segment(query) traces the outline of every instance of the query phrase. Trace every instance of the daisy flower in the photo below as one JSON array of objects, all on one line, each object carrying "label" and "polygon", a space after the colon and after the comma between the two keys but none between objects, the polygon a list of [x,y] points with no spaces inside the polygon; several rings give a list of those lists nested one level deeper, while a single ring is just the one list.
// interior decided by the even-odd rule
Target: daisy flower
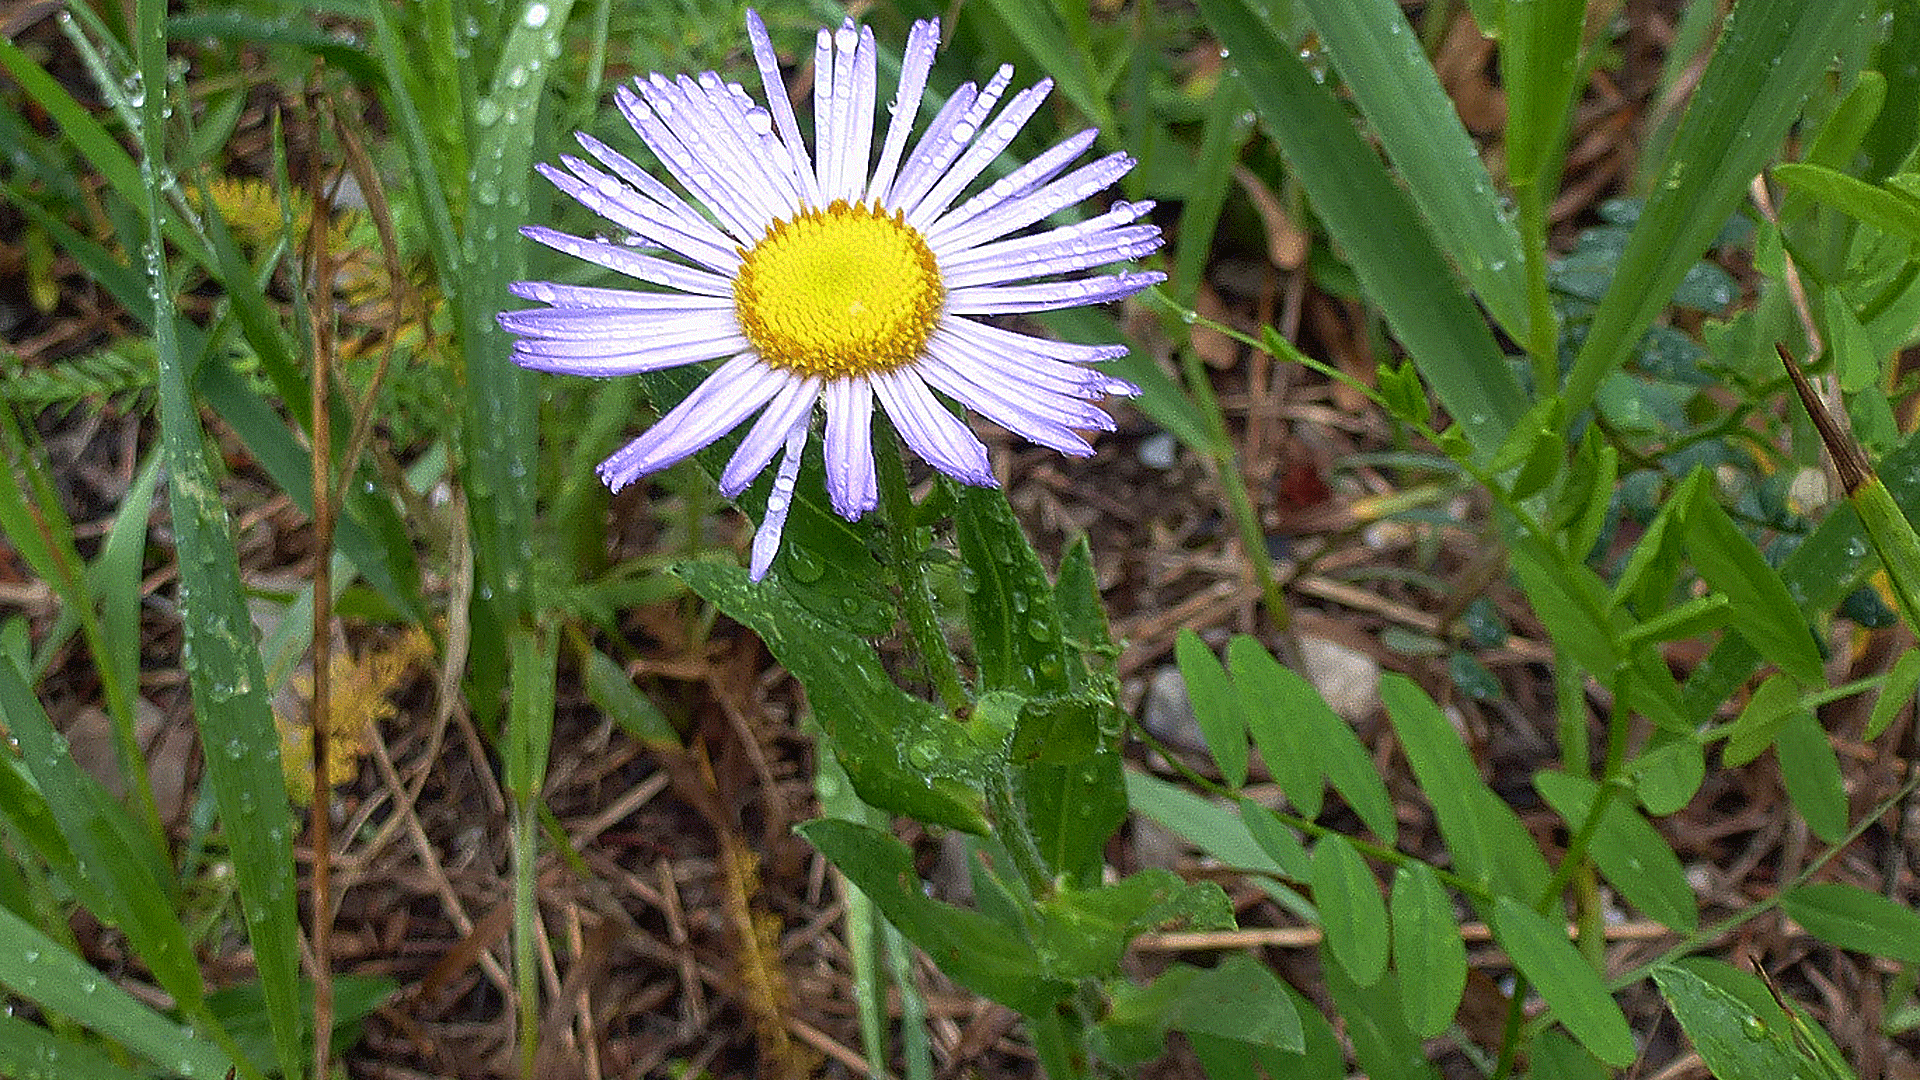
[{"label": "daisy flower", "polygon": [[691,394],[597,468],[612,491],[686,458],[759,414],[720,475],[720,491],[732,499],[780,456],[751,555],[750,575],[760,581],[773,561],[817,407],[823,414],[826,487],[834,511],[853,521],[879,501],[870,421],[877,401],[908,446],[936,469],[967,484],[996,486],[986,449],[942,396],[1035,443],[1078,457],[1093,453],[1081,431],[1114,429],[1098,400],[1139,390],[1088,365],[1125,354],[1125,347],[1064,344],[1012,331],[984,319],[1117,300],[1165,279],[1159,272],[1084,272],[1144,256],[1160,246],[1159,229],[1139,222],[1154,204],[1120,202],[1081,223],[1022,231],[1110,186],[1136,163],[1118,152],[1072,168],[1097,135],[1083,130],[992,182],[975,184],[1043,103],[1053,84],[1047,79],[1004,100],[1013,69],[1005,65],[983,86],[963,84],[912,138],[939,38],[937,21],[914,24],[876,160],[877,52],[873,33],[850,20],[818,32],[813,59],[813,146],[803,138],[763,21],[749,11],[747,27],[766,102],[713,73],[669,79],[657,73],[616,91],[617,106],[680,191],[589,134],[576,135],[591,161],[563,154],[562,167],[537,167],[558,188],[629,235],[625,243],[579,237],[538,225],[521,230],[531,239],[649,285],[625,290],[528,281],[512,285],[514,295],[549,306],[501,313],[518,365],[540,371],[607,377],[720,360]]}]

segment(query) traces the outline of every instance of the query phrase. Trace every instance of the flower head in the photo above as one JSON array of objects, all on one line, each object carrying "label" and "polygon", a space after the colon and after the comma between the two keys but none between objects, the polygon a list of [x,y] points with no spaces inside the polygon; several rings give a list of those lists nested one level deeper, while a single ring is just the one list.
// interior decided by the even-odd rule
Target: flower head
[{"label": "flower head", "polygon": [[1125,354],[1124,347],[1053,343],[979,319],[1118,300],[1165,278],[1152,272],[1083,273],[1149,254],[1162,243],[1157,227],[1137,223],[1153,204],[1119,202],[1090,219],[1041,231],[1021,231],[1107,188],[1134,165],[1117,152],[1070,169],[1097,134],[1084,130],[990,183],[975,184],[1038,109],[1053,85],[1048,79],[1003,101],[1013,71],[1004,65],[984,87],[963,84],[912,140],[938,41],[937,22],[914,24],[878,160],[873,160],[877,55],[873,33],[850,20],[816,35],[813,152],[802,137],[763,22],[750,11],[746,22],[767,102],[714,74],[640,79],[617,92],[617,106],[686,197],[595,138],[576,136],[593,162],[563,154],[563,168],[538,167],[558,188],[631,235],[627,243],[588,239],[533,225],[524,236],[654,286],[640,291],[521,281],[512,291],[548,307],[501,313],[519,365],[542,371],[609,377],[722,359],[690,395],[598,468],[613,491],[692,455],[759,413],[720,476],[721,493],[736,497],[779,455],[780,462],[752,548],[751,577],[761,579],[773,561],[817,405],[823,408],[827,491],[834,511],[852,521],[878,503],[870,421],[876,399],[910,447],[939,471],[969,484],[995,485],[985,447],[935,392],[1033,442],[1076,456],[1092,454],[1081,432],[1114,428],[1096,401],[1138,389],[1087,365]]}]

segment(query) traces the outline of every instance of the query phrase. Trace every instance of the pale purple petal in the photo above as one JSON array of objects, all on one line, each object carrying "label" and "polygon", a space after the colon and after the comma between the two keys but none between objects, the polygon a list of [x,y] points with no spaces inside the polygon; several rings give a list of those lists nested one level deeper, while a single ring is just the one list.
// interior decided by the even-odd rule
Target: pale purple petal
[{"label": "pale purple petal", "polygon": [[740,259],[733,247],[716,244],[707,237],[686,230],[670,215],[661,212],[615,178],[570,155],[562,155],[561,160],[574,175],[570,176],[544,163],[536,163],[535,169],[562,191],[591,211],[624,228],[649,244],[665,248],[722,273],[731,274],[737,270]]},{"label": "pale purple petal", "polygon": [[1051,247],[1035,245],[1022,254],[1011,254],[964,269],[950,269],[943,276],[949,290],[981,285],[1003,284],[1038,277],[1073,272],[1141,258],[1157,250],[1162,243],[1159,231],[1155,226],[1132,226],[1094,235],[1086,239],[1057,244]]},{"label": "pale purple petal", "polygon": [[676,193],[629,159],[586,132],[576,132],[576,139],[588,153],[673,218],[690,234],[704,236],[709,242],[723,246],[728,242],[724,234]]},{"label": "pale purple petal", "polygon": [[716,327],[703,336],[689,335],[676,342],[664,342],[642,337],[596,341],[519,339],[514,342],[511,357],[515,363],[530,370],[594,377],[628,375],[670,368],[736,354],[751,346],[737,331]]},{"label": "pale purple petal", "polygon": [[825,440],[826,485],[834,510],[847,520],[855,520],[877,505],[878,493],[871,429],[873,389],[866,379],[848,378],[828,382],[824,395],[827,417]]},{"label": "pale purple petal", "polygon": [[820,396],[820,381],[816,376],[800,379],[790,379],[752,427],[723,470],[718,486],[721,493],[731,499],[743,491],[763,469],[785,442],[796,421],[806,417]]},{"label": "pale purple petal", "polygon": [[815,119],[815,144],[816,172],[822,196],[829,202],[838,196],[839,166],[839,130],[834,110],[836,68],[834,62],[834,36],[830,29],[822,27],[815,33],[813,107]]},{"label": "pale purple petal", "polygon": [[756,242],[765,228],[746,212],[724,176],[717,175],[669,126],[667,120],[674,112],[673,96],[664,77],[655,74],[654,80],[635,80],[647,97],[624,85],[615,90],[616,105],[631,125],[685,190],[717,217],[725,231],[744,245]]},{"label": "pale purple petal", "polygon": [[1024,393],[1003,391],[963,377],[936,355],[927,355],[916,363],[914,371],[930,385],[969,409],[1021,437],[1070,456],[1085,457],[1093,452],[1077,430],[1113,430],[1114,422],[1101,410],[1077,399],[1044,395],[1023,387]]},{"label": "pale purple petal", "polygon": [[974,287],[955,290],[948,295],[948,310],[955,314],[1005,314],[1024,313],[1103,303],[1127,297],[1167,279],[1161,272],[1130,272],[1090,277],[1068,281],[1020,285]]},{"label": "pale purple petal", "polygon": [[804,181],[808,188],[808,201],[816,205],[824,205],[805,143],[798,129],[796,117],[779,70],[778,60],[763,22],[756,12],[749,10],[747,14],[748,32],[756,64],[761,76],[763,88],[774,129],[778,133],[781,149],[788,158],[792,174]]},{"label": "pale purple petal", "polygon": [[625,247],[604,241],[589,240],[543,226],[525,226],[520,230],[523,236],[555,249],[643,281],[684,291],[712,296],[732,297],[732,282],[716,274],[643,254]]},{"label": "pale purple petal", "polygon": [[985,487],[997,487],[986,448],[964,423],[953,415],[937,400],[911,368],[903,368],[870,376],[869,380],[878,399],[902,437],[917,454],[940,471],[963,482]]},{"label": "pale purple petal", "polygon": [[966,249],[966,245],[953,243],[947,239],[968,222],[1009,200],[1024,197],[1062,172],[1097,139],[1097,129],[1088,128],[1057,144],[1004,177],[993,182],[987,188],[933,222],[923,233],[936,256],[942,258]]},{"label": "pale purple petal", "polygon": [[918,112],[939,43],[939,23],[937,19],[918,21],[912,27],[903,55],[900,79],[890,109],[890,120],[883,151],[866,191],[866,199],[870,204],[879,205],[893,183],[900,159]]},{"label": "pale purple petal", "polygon": [[891,196],[890,205],[911,213],[925,196],[945,175],[949,167],[974,139],[1011,81],[1013,70],[1012,65],[1002,65],[966,109],[944,134],[931,130],[924,137]]},{"label": "pale purple petal", "polygon": [[507,287],[514,296],[559,307],[604,310],[671,312],[702,310],[733,310],[733,297],[680,293],[668,293],[531,281],[513,282]]},{"label": "pale purple petal", "polygon": [[668,344],[694,337],[707,338],[719,333],[740,333],[731,311],[702,310],[674,313],[657,311],[554,307],[500,312],[497,320],[504,329],[523,336],[568,340],[613,340],[623,338],[644,338],[653,343]]},{"label": "pale purple petal", "polygon": [[993,122],[982,127],[978,138],[929,191],[906,215],[906,222],[917,229],[923,229],[945,211],[966,187],[1011,143],[1049,95],[1054,84],[1051,79],[1043,79],[1040,83],[1023,90],[1012,99]]},{"label": "pale purple petal", "polygon": [[617,492],[641,476],[670,466],[711,444],[769,401],[792,377],[769,367],[753,353],[741,353],[716,369],[698,387],[647,431],[600,464],[597,472],[609,488]]},{"label": "pale purple petal", "polygon": [[1157,238],[1160,232],[1156,226],[1130,224],[1151,211],[1156,204],[1150,200],[1137,203],[1117,202],[1105,212],[1089,219],[1037,233],[1020,235],[970,248],[939,258],[939,264],[950,283],[953,274],[985,266],[1014,266],[1064,250],[1087,250],[1094,244],[1132,243],[1142,238]]},{"label": "pale purple petal", "polygon": [[930,245],[937,257],[992,240],[1039,221],[1058,210],[1090,198],[1116,181],[1134,166],[1136,160],[1122,152],[1115,152],[1051,181],[1026,195],[1013,198],[969,220],[944,228],[944,220],[929,227],[926,234]]},{"label": "pale purple petal", "polygon": [[756,583],[765,577],[777,552],[785,521],[790,508],[809,428],[807,418],[803,415],[788,433],[783,456],[765,505],[762,522],[756,531],[751,550],[749,579]]},{"label": "pale purple petal", "polygon": [[1050,358],[1074,365],[1095,363],[1125,356],[1129,350],[1124,345],[1087,345],[1035,337],[967,319],[951,318],[943,320],[941,328],[967,340],[979,343],[979,347],[986,350],[1015,351],[1031,355]]},{"label": "pale purple petal", "polygon": [[943,321],[929,340],[928,351],[938,353],[956,366],[973,373],[975,380],[1003,381],[1012,378],[1031,385],[1040,391],[1063,394],[1090,401],[1109,396],[1136,396],[1140,390],[1131,383],[1088,367],[1055,359],[1040,351],[1056,343],[986,327],[966,319],[952,318]]}]

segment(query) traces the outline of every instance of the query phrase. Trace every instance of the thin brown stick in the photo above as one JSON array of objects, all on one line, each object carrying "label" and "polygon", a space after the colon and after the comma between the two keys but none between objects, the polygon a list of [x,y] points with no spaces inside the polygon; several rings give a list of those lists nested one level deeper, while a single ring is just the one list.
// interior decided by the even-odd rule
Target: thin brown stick
[{"label": "thin brown stick", "polygon": [[319,147],[319,104],[317,89],[310,89],[307,112],[315,131],[308,163],[309,216],[306,242],[312,302],[310,384],[311,423],[310,454],[314,541],[312,628],[312,693],[309,710],[311,753],[310,847],[312,851],[311,938],[313,957],[313,1076],[318,1080],[329,1077],[333,1007],[331,975],[333,910],[330,775],[331,562],[335,528],[330,411],[331,372],[334,346],[330,302],[335,269],[327,243],[330,204]]}]

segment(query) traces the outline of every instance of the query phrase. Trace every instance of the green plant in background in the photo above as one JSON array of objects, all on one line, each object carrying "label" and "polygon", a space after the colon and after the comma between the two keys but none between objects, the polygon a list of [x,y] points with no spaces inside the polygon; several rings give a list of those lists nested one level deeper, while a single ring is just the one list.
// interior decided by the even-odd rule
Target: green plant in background
[{"label": "green plant in background", "polygon": [[[1833,686],[1821,651],[1832,610],[1912,544],[1901,510],[1920,501],[1920,446],[1901,432],[1899,352],[1920,338],[1917,8],[1908,0],[1688,5],[1708,58],[1689,105],[1644,164],[1645,196],[1616,202],[1557,259],[1546,236],[1574,103],[1605,51],[1609,7],[1572,0],[1474,0],[1471,15],[1497,41],[1507,105],[1503,159],[1492,168],[1459,122],[1415,27],[1393,0],[1204,1],[1195,15],[1143,4],[1114,19],[1071,3],[1001,0],[966,8],[937,67],[918,3],[880,16],[877,42],[823,40],[815,85],[871,91],[875,67],[900,72],[899,142],[866,95],[822,95],[810,142],[785,104],[773,44],[841,14],[781,6],[754,35],[766,109],[714,80],[623,101],[661,161],[584,141],[599,164],[546,170],[573,198],[662,251],[535,230],[535,239],[688,295],[614,292],[575,263],[532,269],[520,227],[553,220],[531,178],[567,128],[620,132],[628,119],[600,108],[608,64],[728,70],[734,12],[691,3],[675,14],[553,0],[342,7],[365,38],[340,36],[296,10],[180,12],[141,0],[132,17],[76,5],[67,32],[107,104],[98,117],[20,46],[0,41],[0,65],[61,136],[1,114],[10,202],[146,330],[45,380],[5,375],[0,528],[61,606],[49,633],[0,633],[0,712],[20,752],[0,757],[0,982],[44,1022],[0,1015],[0,1072],[63,1076],[312,1074],[370,1008],[387,986],[300,976],[289,801],[269,699],[342,597],[450,652],[511,795],[519,1044],[530,1075],[540,1015],[535,880],[562,641],[579,642],[590,698],[654,741],[677,737],[618,672],[620,607],[687,591],[752,629],[804,687],[823,744],[822,817],[800,830],[844,874],[868,1062],[889,1065],[885,983],[899,981],[906,1028],[920,1007],[903,959],[911,943],[967,988],[1017,1010],[1049,1075],[1078,1077],[1153,1060],[1177,1031],[1210,1075],[1427,1077],[1434,1045],[1490,1076],[1597,1077],[1632,1065],[1640,1047],[1615,994],[1650,984],[1719,1077],[1847,1076],[1845,1056],[1780,989],[1708,954],[1727,933],[1778,907],[1813,936],[1905,965],[1887,999],[1911,996],[1920,922],[1910,905],[1817,875],[1919,782],[1855,816],[1817,708],[1871,693],[1873,738],[1913,699],[1920,662]],[[1146,274],[1064,279],[1155,248],[1146,198],[1180,206],[1161,306],[1184,331],[1243,158],[1326,240],[1315,266],[1350,281],[1406,356],[1362,386],[1266,329],[1241,343],[1345,381],[1434,454],[1417,463],[1492,507],[1485,527],[1554,643],[1560,765],[1531,779],[1568,841],[1552,860],[1486,781],[1440,702],[1397,674],[1380,685],[1388,720],[1446,851],[1433,862],[1401,849],[1397,808],[1358,735],[1263,642],[1239,635],[1219,655],[1189,631],[1175,649],[1213,766],[1179,786],[1126,766],[1112,642],[1084,540],[1044,566],[1000,492],[936,477],[917,503],[891,438],[869,443],[867,383],[903,439],[943,473],[991,482],[977,443],[926,386],[1039,442],[1077,453],[1103,393],[1138,387],[1140,409],[1212,464],[1279,631],[1287,605],[1202,364],[1185,356],[1183,388],[1145,356],[973,327],[960,316],[1032,311],[1132,294]],[[847,343],[788,336],[825,356],[706,376],[678,364],[733,355],[734,271],[776,217],[803,204],[870,247],[924,237],[943,295],[900,352],[842,371]],[[134,733],[146,523],[165,470],[188,673],[217,830],[191,840],[230,867],[258,982],[210,992],[195,960],[194,859],[171,850]],[[235,43],[269,51],[291,89],[317,59],[316,97],[376,97],[391,127],[306,120],[353,169],[379,236],[329,232],[275,143],[273,221],[213,182],[247,93],[169,62],[169,40],[230,71]],[[1304,996],[1249,954],[1129,981],[1119,960],[1141,931],[1233,925],[1220,887],[1152,870],[1108,881],[1104,848],[1131,808],[1173,829],[1323,932],[1323,984]],[[1711,924],[1657,823],[1693,799],[1715,747],[1730,768],[1772,751],[1819,853],[1780,872],[1780,891]],[[280,631],[256,642],[199,409],[204,404],[301,510],[337,523],[324,577],[287,602]],[[98,551],[85,559],[34,433],[10,410],[152,387],[161,430]],[[603,374],[638,371],[660,424],[614,461],[622,484],[688,457],[658,480],[686,503],[679,553],[608,566],[591,466],[632,426],[633,380],[577,392],[521,371],[528,366]],[[383,378],[333,370],[340,307],[369,276],[390,296],[399,388],[441,378],[409,357],[450,359],[449,408],[422,408],[364,463]],[[111,797],[65,750],[33,688],[74,640],[98,673],[128,798]],[[1876,456],[1880,496],[1821,515],[1787,497],[1790,478],[1818,462],[1774,348],[1806,359],[1809,400],[1851,422],[1827,444]],[[1506,1023],[1486,1042],[1454,1023],[1468,969],[1458,927],[1472,913],[1514,970]],[[888,814],[965,834],[975,907],[930,898]],[[77,904],[118,930],[175,1009],[156,1011],[81,960],[66,917]],[[1676,938],[1660,959],[1619,972],[1605,952],[1602,885]],[[703,554],[707,480],[764,522],[748,570]],[[1171,80],[1165,44],[1218,44],[1226,58],[1208,99]],[[664,108],[726,117],[720,144],[685,147],[640,123]],[[1019,94],[996,116],[1003,54],[1053,77],[1057,102]],[[1087,308],[1038,319],[1069,341],[1119,341],[1110,316]],[[1751,244],[1760,287],[1751,306],[1706,252]],[[419,553],[472,574],[471,602],[423,589]],[[850,131],[875,134],[913,199],[874,181]],[[1075,223],[1069,209],[1127,170],[1127,203]],[[1286,796],[1279,808],[1246,798],[1254,751]],[[913,667],[897,677],[874,646],[904,622]],[[1661,649],[1682,640],[1711,646],[1683,683]],[[833,195],[909,210],[900,220],[826,208]],[[932,1074],[924,1037],[902,1031],[908,1075]],[[547,395],[578,422],[538,437]],[[1896,605],[1909,619],[1909,567],[1891,566]],[[417,494],[446,483],[460,498],[436,512]],[[645,179],[657,167],[706,210]],[[699,319],[658,319],[675,302],[704,308]],[[187,286],[219,300],[185,317]],[[1588,687],[1609,705],[1594,740]],[[796,166],[755,173],[755,149]],[[771,400],[743,440],[723,435]],[[758,385],[722,416],[713,398]],[[1094,147],[1097,171],[1060,175]],[[825,384],[824,438],[809,438]]]}]

